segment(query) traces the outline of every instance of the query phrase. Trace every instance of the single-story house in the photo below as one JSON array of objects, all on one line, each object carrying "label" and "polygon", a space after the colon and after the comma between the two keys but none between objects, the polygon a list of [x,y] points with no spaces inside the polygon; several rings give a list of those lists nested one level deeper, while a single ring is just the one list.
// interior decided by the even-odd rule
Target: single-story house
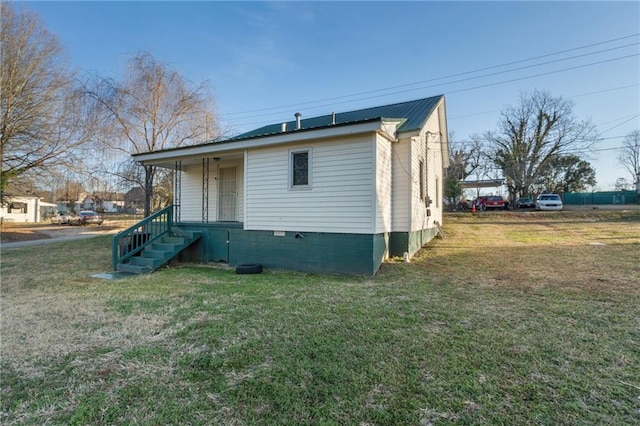
[{"label": "single-story house", "polygon": [[48,203],[41,200],[39,196],[35,195],[6,195],[3,205],[0,208],[0,216],[4,221],[32,223],[39,222],[44,219],[47,214],[56,211],[56,204]]},{"label": "single-story house", "polygon": [[79,211],[86,210],[113,213],[117,213],[124,210],[124,194],[106,193],[99,195],[95,193],[90,195],[83,193],[75,203],[74,206],[75,211]]},{"label": "single-story house", "polygon": [[222,141],[138,154],[133,156],[139,163],[175,170],[173,220],[179,229],[202,234],[200,240],[185,253],[191,260],[227,262],[231,265],[262,263],[263,267],[304,271],[355,274],[375,274],[383,261],[391,256],[411,256],[436,235],[442,221],[444,168],[449,165],[445,97],[441,96],[309,118],[296,114],[295,120],[266,126]]},{"label": "single-story house", "polygon": [[144,210],[145,194],[144,189],[139,187],[134,187],[124,194],[124,209],[126,212],[135,214]]}]

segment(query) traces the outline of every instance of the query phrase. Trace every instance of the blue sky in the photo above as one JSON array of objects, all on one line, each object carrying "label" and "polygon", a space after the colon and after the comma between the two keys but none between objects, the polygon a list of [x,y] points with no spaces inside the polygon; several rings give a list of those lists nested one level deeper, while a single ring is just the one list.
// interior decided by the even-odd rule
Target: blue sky
[{"label": "blue sky", "polygon": [[469,139],[469,135],[495,129],[501,109],[517,102],[521,93],[540,88],[572,100],[577,117],[592,120],[605,138],[597,144],[589,159],[596,169],[600,189],[611,188],[617,177],[631,178],[615,161],[622,137],[640,126],[640,2],[25,2],[26,6],[41,15],[48,29],[58,36],[67,50],[72,67],[117,78],[130,55],[143,50],[170,64],[192,82],[208,80],[213,87],[217,113],[224,124],[239,132],[271,123],[291,120],[297,110],[306,117],[446,94],[449,127],[459,144]]}]

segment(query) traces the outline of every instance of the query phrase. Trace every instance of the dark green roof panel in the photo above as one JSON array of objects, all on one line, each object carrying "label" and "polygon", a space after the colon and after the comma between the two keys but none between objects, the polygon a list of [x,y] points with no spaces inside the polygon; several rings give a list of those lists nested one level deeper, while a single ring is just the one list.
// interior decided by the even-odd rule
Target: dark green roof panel
[{"label": "dark green roof panel", "polygon": [[[373,119],[399,119],[404,121],[398,128],[398,132],[407,132],[421,129],[427,119],[435,109],[443,97],[443,95],[388,105],[374,107],[353,111],[336,113],[335,125],[356,124],[354,123],[369,121]],[[282,133],[282,122],[261,127],[227,140],[245,139]],[[332,126],[332,114],[309,118],[301,117],[301,130],[306,130]],[[286,132],[295,131],[296,120],[286,122]]]}]

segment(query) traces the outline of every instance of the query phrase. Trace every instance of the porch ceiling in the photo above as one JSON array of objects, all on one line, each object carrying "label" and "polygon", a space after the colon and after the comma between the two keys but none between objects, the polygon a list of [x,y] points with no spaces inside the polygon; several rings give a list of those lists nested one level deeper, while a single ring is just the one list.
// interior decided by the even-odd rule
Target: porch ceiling
[{"label": "porch ceiling", "polygon": [[166,159],[157,162],[149,161],[145,162],[148,164],[163,168],[174,169],[177,160],[180,162],[181,166],[198,165],[202,164],[203,159],[209,158],[211,165],[218,162],[237,161],[242,161],[244,158],[244,152],[234,153],[208,155],[177,157],[174,158],[170,161]]}]

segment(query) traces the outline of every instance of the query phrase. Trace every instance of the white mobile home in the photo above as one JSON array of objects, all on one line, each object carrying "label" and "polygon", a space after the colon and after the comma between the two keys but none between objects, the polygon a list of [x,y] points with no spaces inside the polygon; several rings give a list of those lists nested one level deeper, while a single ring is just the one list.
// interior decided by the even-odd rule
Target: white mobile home
[{"label": "white mobile home", "polygon": [[446,113],[444,95],[412,101],[304,119],[298,113],[294,121],[266,126],[224,141],[134,155],[142,164],[175,169],[173,222],[181,229],[202,233],[202,237],[195,249],[190,249],[190,257],[204,261],[223,261],[231,264],[258,263],[268,267],[317,272],[374,274],[388,256],[412,255],[437,234],[437,224],[442,222],[442,201],[443,169],[448,166],[448,151]]},{"label": "white mobile home", "polygon": [[56,210],[56,205],[41,201],[39,197],[34,195],[26,195],[18,196],[6,195],[4,203],[0,208],[0,217],[5,221],[31,223],[39,222],[45,218],[47,212],[52,212]]}]

